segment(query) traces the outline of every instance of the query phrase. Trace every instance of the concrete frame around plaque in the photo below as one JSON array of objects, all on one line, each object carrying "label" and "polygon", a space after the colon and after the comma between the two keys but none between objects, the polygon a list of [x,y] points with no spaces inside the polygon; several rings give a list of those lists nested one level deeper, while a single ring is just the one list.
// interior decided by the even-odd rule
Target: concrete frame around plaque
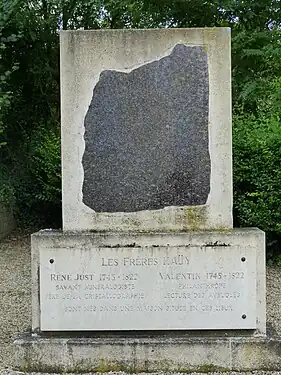
[{"label": "concrete frame around plaque", "polygon": [[[232,147],[231,124],[231,74],[230,51],[230,28],[206,28],[200,29],[107,30],[89,31],[64,31],[60,33],[61,55],[61,110],[62,132],[62,168],[63,230],[75,230],[116,231],[179,231],[209,229],[228,229],[233,227],[232,214]],[[113,212],[92,209],[83,202],[83,186],[85,174],[83,167],[83,157],[85,150],[85,121],[93,95],[93,91],[106,72],[119,72],[128,73],[171,56],[177,46],[194,47],[206,54],[207,62],[208,90],[208,148],[210,163],[209,191],[206,201],[197,205],[168,204],[158,209],[143,209],[130,212],[119,211]],[[196,193],[200,202],[200,189],[202,174],[199,169],[198,183],[193,189],[199,189]],[[92,191],[93,204],[103,200]],[[194,144],[194,154],[199,152],[200,144]],[[120,195],[126,196],[126,185]],[[114,166],[112,173],[120,173]],[[203,172],[204,170],[204,161],[200,160]],[[156,119],[152,125],[160,126]],[[154,194],[152,184],[148,189]],[[133,188],[139,188],[138,180]],[[183,112],[179,121],[186,117]],[[171,153],[173,153],[172,146],[168,145]],[[186,118],[190,116],[187,107]],[[116,185],[112,184],[117,190],[118,178]],[[186,170],[179,170],[184,175]],[[97,158],[92,162],[98,164]],[[191,100],[191,108],[195,107]],[[100,190],[102,195],[103,186]]]},{"label": "concrete frame around plaque", "polygon": [[[109,233],[41,231],[32,235],[32,331],[38,333],[45,331],[154,331],[165,330],[189,331],[198,330],[208,332],[219,330],[230,336],[236,330],[235,335],[262,336],[266,335],[265,294],[265,233],[255,228],[226,230],[179,233]],[[78,273],[84,277],[73,281]],[[145,305],[153,308],[146,311],[142,309]],[[116,290],[113,286],[122,286],[121,290]],[[166,309],[172,305],[177,309]]]}]

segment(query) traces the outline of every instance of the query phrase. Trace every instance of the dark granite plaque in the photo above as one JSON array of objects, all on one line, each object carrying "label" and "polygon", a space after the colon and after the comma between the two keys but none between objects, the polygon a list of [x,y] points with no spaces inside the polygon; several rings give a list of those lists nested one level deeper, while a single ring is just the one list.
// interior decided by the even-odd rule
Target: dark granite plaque
[{"label": "dark granite plaque", "polygon": [[203,47],[178,44],[168,56],[141,66],[128,73],[111,70],[103,71],[93,92],[93,96],[85,120],[85,150],[82,161],[84,170],[83,195],[83,203],[97,212],[129,212],[159,209],[169,206],[205,205],[210,189],[210,162],[208,138],[208,102],[209,88],[207,54]]}]

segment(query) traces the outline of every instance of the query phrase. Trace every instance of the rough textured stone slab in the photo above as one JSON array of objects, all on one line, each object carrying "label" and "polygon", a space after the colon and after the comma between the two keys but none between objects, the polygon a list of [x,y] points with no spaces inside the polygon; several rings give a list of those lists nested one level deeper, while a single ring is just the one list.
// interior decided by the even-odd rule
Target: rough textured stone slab
[{"label": "rough textured stone slab", "polygon": [[195,232],[179,234],[124,234],[110,233],[104,234],[80,233],[41,232],[32,236],[33,270],[33,331],[48,330],[153,330],[250,329],[265,333],[265,313],[264,234],[257,230],[236,231],[228,232]]},{"label": "rough textured stone slab", "polygon": [[207,53],[202,46],[187,46],[179,43],[168,56],[141,66],[128,73],[111,70],[103,71],[94,89],[92,100],[85,118],[85,150],[83,158],[84,177],[83,188],[83,202],[89,207],[98,212],[129,212],[158,209],[170,206],[188,206],[205,204],[210,190],[210,162],[208,137],[209,87]]}]

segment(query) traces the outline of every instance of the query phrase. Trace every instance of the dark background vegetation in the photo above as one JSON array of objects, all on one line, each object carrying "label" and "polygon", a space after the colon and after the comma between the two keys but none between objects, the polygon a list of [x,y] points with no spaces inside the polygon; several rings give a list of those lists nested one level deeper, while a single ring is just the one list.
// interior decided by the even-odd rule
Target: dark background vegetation
[{"label": "dark background vegetation", "polygon": [[280,34],[281,12],[279,0],[229,0],[213,1],[191,0],[5,0],[0,0],[0,203],[14,206],[19,225],[24,226],[61,227],[60,121],[59,98],[59,29],[66,29],[200,27],[229,26],[232,30],[233,119],[234,203],[235,226],[257,226],[267,232],[268,261],[281,262],[281,76],[281,43]]}]

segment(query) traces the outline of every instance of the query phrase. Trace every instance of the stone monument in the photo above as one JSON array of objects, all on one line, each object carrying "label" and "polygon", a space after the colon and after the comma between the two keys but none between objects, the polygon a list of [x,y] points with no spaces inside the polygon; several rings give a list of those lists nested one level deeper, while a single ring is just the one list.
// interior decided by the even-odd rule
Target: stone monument
[{"label": "stone monument", "polygon": [[66,31],[61,32],[62,188],[63,196],[63,231],[47,230],[32,234],[32,335],[17,340],[17,362],[20,369],[63,371],[184,371],[225,368],[238,370],[247,364],[244,345],[254,347],[265,335],[265,256],[264,233],[257,229],[233,229],[232,212],[231,85],[230,30],[226,28],[196,29]]}]

